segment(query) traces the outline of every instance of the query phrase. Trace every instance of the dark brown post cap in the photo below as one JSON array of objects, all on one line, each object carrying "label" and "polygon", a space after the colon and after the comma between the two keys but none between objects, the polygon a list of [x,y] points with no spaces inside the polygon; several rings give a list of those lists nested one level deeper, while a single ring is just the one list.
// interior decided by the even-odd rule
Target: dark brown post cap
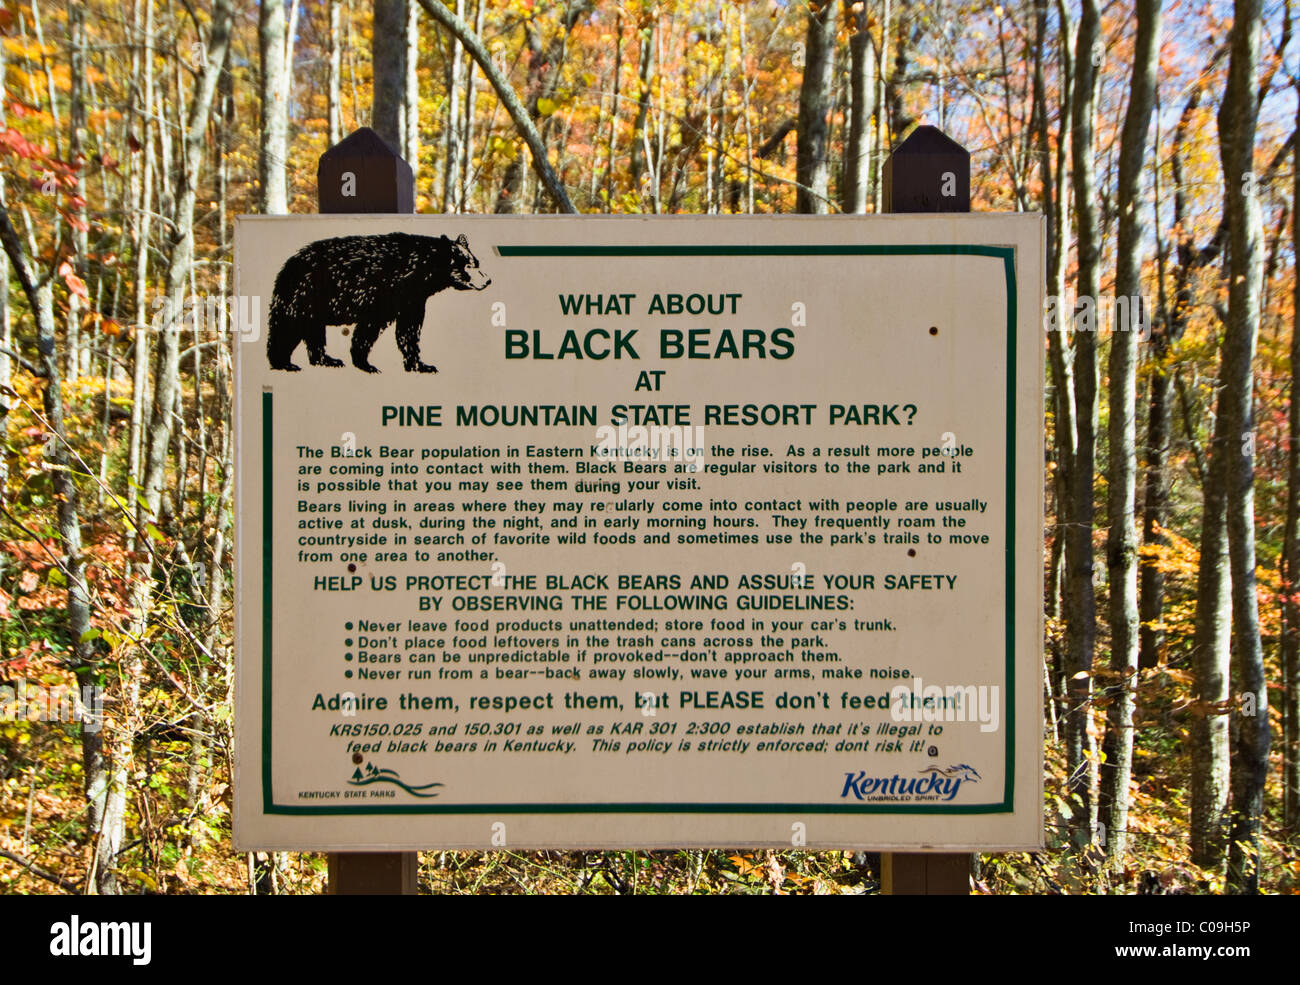
[{"label": "dark brown post cap", "polygon": [[970,212],[970,153],[933,125],[920,125],[891,153],[884,166],[882,211],[897,213]]},{"label": "dark brown post cap", "polygon": [[408,163],[369,127],[361,127],[322,154],[319,161],[317,179],[319,213],[414,213],[414,174]]}]

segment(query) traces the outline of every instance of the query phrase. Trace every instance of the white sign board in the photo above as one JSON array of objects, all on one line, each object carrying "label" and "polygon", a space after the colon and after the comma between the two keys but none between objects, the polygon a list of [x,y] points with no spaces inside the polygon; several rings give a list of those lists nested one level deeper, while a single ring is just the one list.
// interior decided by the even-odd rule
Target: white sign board
[{"label": "white sign board", "polygon": [[237,353],[238,471],[236,845],[241,849],[597,848],[686,846],[1009,850],[1041,845],[1041,576],[1043,403],[1043,223],[1034,215],[657,218],[412,216],[240,218],[236,234],[237,292],[249,322]]}]

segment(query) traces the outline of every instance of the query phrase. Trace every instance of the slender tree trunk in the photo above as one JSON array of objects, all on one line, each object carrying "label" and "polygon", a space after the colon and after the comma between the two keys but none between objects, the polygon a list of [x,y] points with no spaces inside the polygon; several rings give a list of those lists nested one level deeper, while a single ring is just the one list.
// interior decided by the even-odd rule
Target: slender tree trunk
[{"label": "slender tree trunk", "polygon": [[[154,101],[153,84],[153,39],[154,31],[153,0],[140,0],[145,12],[142,33],[137,38],[143,62],[141,94],[137,114],[141,160],[139,167],[141,185],[136,215],[135,252],[135,290],[134,368],[130,428],[129,463],[129,481],[134,488],[128,490],[128,500],[134,500],[134,491],[139,485],[143,437],[149,423],[146,415],[149,404],[149,309],[148,248],[152,206],[154,151],[152,118]],[[133,525],[127,535],[128,553],[134,553],[137,533]]]},{"label": "slender tree trunk", "polygon": [[1258,103],[1256,96],[1262,0],[1235,0],[1228,84],[1218,115],[1220,151],[1225,187],[1225,215],[1229,237],[1229,296],[1223,348],[1219,415],[1225,436],[1216,449],[1224,475],[1232,596],[1235,751],[1232,779],[1232,809],[1228,883],[1236,892],[1259,892],[1259,841],[1270,741],[1267,689],[1258,614],[1255,553],[1253,363],[1259,326],[1262,279],[1262,234],[1253,163]]},{"label": "slender tree trunk", "polygon": [[289,69],[286,58],[286,16],[283,0],[263,0],[260,6],[259,28],[261,125],[260,129],[258,210],[263,214],[286,214],[288,210],[286,171],[288,124]]},{"label": "slender tree trunk", "polygon": [[[1144,458],[1143,543],[1147,547],[1168,545],[1166,528],[1169,506],[1169,490],[1166,476],[1171,432],[1170,422],[1171,398],[1169,371],[1165,365],[1169,344],[1169,321],[1167,317],[1153,330],[1149,380],[1146,441]],[[1160,664],[1165,635],[1158,627],[1163,614],[1164,576],[1157,557],[1147,557],[1140,562],[1139,623],[1139,668],[1152,669]]]},{"label": "slender tree trunk", "polygon": [[[463,187],[460,179],[462,155],[461,142],[463,127],[460,115],[463,108],[462,93],[465,63],[460,43],[453,34],[448,36],[450,50],[448,60],[449,70],[447,112],[444,130],[443,154],[444,166],[444,181],[443,212],[456,212],[465,208],[460,196]],[[464,18],[464,0],[456,0],[456,16]]]},{"label": "slender tree trunk", "polygon": [[1093,486],[1097,406],[1096,313],[1100,271],[1100,233],[1097,213],[1094,150],[1094,122],[1098,74],[1093,55],[1100,44],[1100,15],[1096,0],[1084,0],[1077,37],[1074,70],[1071,144],[1077,237],[1079,313],[1075,320],[1075,420],[1077,440],[1071,476],[1069,531],[1066,545],[1068,610],[1067,647],[1068,707],[1066,716],[1067,764],[1072,811],[1072,837],[1078,848],[1090,843],[1096,828],[1095,778],[1096,774],[1095,742],[1091,730],[1095,633],[1094,563],[1092,537],[1094,521]]},{"label": "slender tree trunk", "polygon": [[[1167,363],[1169,348],[1183,336],[1192,302],[1191,272],[1217,255],[1219,234],[1198,254],[1188,230],[1187,196],[1183,162],[1186,140],[1211,70],[1227,51],[1220,47],[1191,90],[1174,131],[1170,160],[1171,180],[1173,187],[1173,234],[1177,239],[1177,257],[1172,286],[1172,304],[1161,277],[1161,320],[1153,335],[1146,449],[1143,544],[1160,546],[1169,544],[1165,532],[1169,509],[1169,485],[1167,465],[1173,430],[1172,377]],[[1141,562],[1140,616],[1142,624],[1140,639],[1139,666],[1147,670],[1159,665],[1165,635],[1157,627],[1163,615],[1164,577],[1156,557]]]},{"label": "slender tree trunk", "polygon": [[407,0],[373,0],[372,44],[373,84],[371,122],[371,128],[399,154],[405,151],[405,117],[406,107],[405,92],[407,81],[406,46]]},{"label": "slender tree trunk", "polygon": [[1192,659],[1194,677],[1193,694],[1197,703],[1191,723],[1192,764],[1190,837],[1192,862],[1215,870],[1222,865],[1227,846],[1230,763],[1229,721],[1225,713],[1229,699],[1230,631],[1232,616],[1226,514],[1227,480],[1225,455],[1242,450],[1228,430],[1223,417],[1223,390],[1221,384],[1208,465],[1204,479],[1202,529],[1197,587],[1197,607]]},{"label": "slender tree trunk", "polygon": [[406,75],[404,89],[404,143],[401,153],[412,169],[415,185],[418,189],[421,145],[419,124],[420,114],[419,91],[419,5],[413,0],[408,0],[406,13],[405,34],[405,61]]},{"label": "slender tree trunk", "polygon": [[653,38],[659,28],[657,22],[646,18],[639,26],[637,111],[633,123],[630,152],[630,175],[633,189],[638,191],[647,168],[647,147],[646,130],[651,98],[651,83],[653,76]]},{"label": "slender tree trunk", "polygon": [[853,32],[849,39],[850,59],[850,121],[845,153],[843,187],[841,191],[841,208],[844,213],[865,214],[869,194],[870,168],[869,134],[875,109],[874,51],[866,17],[865,5],[858,4],[856,12],[850,0],[845,0],[853,26]]},{"label": "slender tree trunk", "polygon": [[891,0],[882,0],[882,9],[876,80],[876,120],[874,140],[875,151],[872,161],[872,192],[873,210],[878,213],[882,210],[883,165],[892,141],[888,133],[888,115],[885,111],[887,77],[889,70],[889,38],[892,22]]},{"label": "slender tree trunk", "polygon": [[[475,182],[475,171],[473,161],[473,152],[477,95],[477,87],[475,83],[475,61],[467,57],[465,85],[465,107],[463,115],[464,134],[461,141],[457,177],[458,187],[457,196],[463,211],[472,209],[471,197]],[[482,37],[487,4],[487,0],[476,0],[475,36]]]},{"label": "slender tree trunk", "polygon": [[[86,72],[86,12],[84,3],[72,3],[68,9],[70,40],[70,93],[69,116],[70,138],[69,147],[72,164],[77,168],[76,196],[85,203],[87,192],[85,177],[87,120],[85,92]],[[90,331],[82,333],[83,299],[73,291],[68,293],[68,357],[69,375],[74,380],[89,373]],[[76,221],[72,230],[74,253],[74,269],[78,277],[86,282],[88,242],[86,205],[81,203],[74,210]]]},{"label": "slender tree trunk", "polygon": [[[91,645],[84,637],[90,627],[90,608],[82,546],[79,490],[74,478],[76,468],[67,437],[50,281],[37,282],[6,211],[0,211],[0,239],[9,262],[26,297],[35,323],[40,364],[44,377],[43,411],[52,433],[46,453],[57,504],[57,523],[62,550],[58,565],[67,582],[66,627],[72,650],[72,668],[81,686],[98,686],[102,683]],[[95,877],[87,889],[108,895],[117,893],[116,857],[121,845],[125,793],[119,768],[106,758],[103,731],[82,727],[82,761],[87,802],[86,823],[89,842],[94,846],[92,865]]]},{"label": "slender tree trunk", "polygon": [[343,137],[341,94],[341,66],[342,36],[340,18],[342,6],[339,0],[329,0],[328,96],[328,112],[329,142],[330,146],[337,144]]},{"label": "slender tree trunk", "polygon": [[[914,116],[908,111],[906,97],[912,83],[910,74],[917,35],[914,28],[918,14],[915,0],[898,0],[898,11],[893,30],[892,65],[885,80],[884,95],[881,111],[887,118],[891,140],[902,136],[915,122]],[[889,61],[882,55],[881,66],[889,65]]]},{"label": "slender tree trunk", "polygon": [[713,202],[713,213],[722,213],[726,195],[726,166],[729,126],[734,127],[734,118],[729,121],[727,96],[731,90],[731,34],[727,25],[727,8],[730,4],[720,3],[718,13],[721,37],[721,83],[716,92],[715,128],[711,144],[713,152],[713,165],[712,172],[715,196]]},{"label": "slender tree trunk", "polygon": [[612,75],[612,97],[606,137],[606,170],[601,180],[601,186],[604,190],[603,201],[603,210],[608,212],[614,195],[615,165],[617,154],[618,123],[621,117],[621,82],[624,40],[623,35],[623,16],[621,10],[616,14],[615,37],[615,60]]},{"label": "slender tree trunk", "polygon": [[[7,253],[0,251],[0,444],[8,447],[9,412],[14,405],[7,394],[12,390],[13,362],[9,352],[14,351],[10,307],[10,267]],[[0,495],[6,489],[9,472],[7,455],[0,455]],[[4,174],[0,171],[0,209],[7,213],[8,208]],[[0,43],[0,79],[7,79],[7,49]],[[0,98],[0,130],[7,129],[5,102]]]},{"label": "slender tree trunk", "polygon": [[[1071,98],[1068,43],[1061,43],[1061,86],[1056,154],[1051,146],[1044,61],[1047,33],[1047,0],[1035,0],[1035,24],[1032,125],[1040,171],[1040,206],[1047,222],[1047,252],[1046,293],[1060,308],[1064,294],[1065,270],[1065,243],[1069,187],[1064,180],[1066,135],[1069,131]],[[1047,605],[1048,618],[1069,619],[1064,605],[1067,595],[1065,588],[1067,521],[1071,514],[1069,494],[1077,436],[1074,415],[1074,391],[1072,353],[1065,343],[1064,324],[1049,325],[1048,344],[1053,396],[1053,442],[1055,502],[1052,559]],[[1049,681],[1050,693],[1065,696],[1067,675],[1063,673],[1067,661],[1058,634],[1052,636],[1050,673],[1056,677],[1056,687]]]},{"label": "slender tree trunk", "polygon": [[736,9],[739,22],[738,33],[739,55],[742,69],[741,74],[745,81],[742,87],[742,106],[746,172],[745,176],[746,214],[752,214],[754,210],[754,152],[751,121],[750,102],[750,88],[746,31],[747,16],[745,5],[738,5]]},{"label": "slender tree trunk", "polygon": [[[1282,637],[1283,703],[1283,828],[1290,835],[1300,834],[1300,398],[1300,311],[1300,277],[1293,272],[1293,335],[1291,345],[1291,399],[1288,406],[1289,432],[1287,500],[1283,555],[1283,630]],[[1300,139],[1293,149],[1293,186],[1292,237],[1293,257],[1300,258]],[[1297,130],[1300,131],[1300,99],[1297,103]]]},{"label": "slender tree trunk", "polygon": [[1112,336],[1109,363],[1109,409],[1108,556],[1112,678],[1100,791],[1100,816],[1107,834],[1106,848],[1111,859],[1121,860],[1126,849],[1132,763],[1138,656],[1138,627],[1136,509],[1136,373],[1140,333],[1151,317],[1141,296],[1141,262],[1144,238],[1142,214],[1141,180],[1155,95],[1155,80],[1160,34],[1161,0],[1137,0],[1137,27],[1129,102],[1122,130],[1117,194],[1119,213],[1117,252],[1116,295],[1123,300],[1124,323],[1117,319]]},{"label": "slender tree trunk", "polygon": [[[193,261],[193,232],[194,210],[205,149],[205,138],[218,81],[224,69],[234,13],[231,0],[214,0],[202,71],[192,93],[183,133],[169,256],[165,282],[165,305],[156,358],[153,415],[144,456],[142,489],[136,500],[136,527],[141,530],[163,525],[164,493],[176,416],[175,408],[180,395],[180,328],[183,306],[179,303],[190,283]],[[152,551],[133,587],[131,602],[134,615],[131,636],[140,641],[150,617],[156,568]],[[143,644],[138,643],[127,661],[125,686],[129,692],[138,688],[144,661]],[[137,696],[129,693],[122,698],[128,714],[138,707]],[[132,732],[128,731],[125,762]]]},{"label": "slender tree trunk", "polygon": [[[1190,837],[1192,862],[1210,869],[1221,869],[1228,851],[1230,782],[1232,773],[1229,711],[1231,630],[1233,609],[1227,512],[1230,456],[1242,454],[1240,439],[1225,419],[1227,336],[1219,374],[1220,382],[1207,463],[1202,464],[1188,421],[1190,410],[1181,378],[1176,378],[1188,433],[1203,486],[1203,507],[1201,545],[1197,583],[1197,606],[1192,658],[1194,678],[1193,694],[1198,702],[1190,729],[1192,761]],[[1180,246],[1180,262],[1176,282],[1175,311],[1181,319],[1192,299],[1190,277],[1194,267],[1219,256],[1226,234],[1227,205],[1233,194],[1229,188],[1225,194],[1225,219],[1211,244],[1194,256],[1188,237]],[[1175,139],[1175,223],[1180,222],[1186,208],[1181,170],[1181,133]],[[1200,94],[1194,91],[1188,108]]]},{"label": "slender tree trunk", "polygon": [[[219,422],[221,447],[215,467],[219,480],[219,491],[211,524],[213,532],[206,566],[198,544],[190,566],[198,600],[205,605],[202,634],[203,646],[209,654],[217,654],[225,587],[224,562],[230,522],[230,491],[232,472],[229,461],[232,390],[229,373],[230,357],[228,347],[234,343],[226,305],[218,303],[211,327],[215,330],[216,354],[213,362],[214,376],[215,420]],[[228,45],[216,97],[215,117],[218,122],[214,164],[217,177],[218,231],[218,255],[228,255],[229,240],[227,224],[230,150],[235,130],[234,78],[232,73],[233,47]],[[196,708],[190,716],[191,742],[188,760],[186,805],[191,810],[202,809],[202,781],[210,768],[208,730],[216,724]],[[203,508],[207,500],[208,450],[202,410],[202,382],[198,359],[200,350],[196,333],[195,360],[195,382],[202,457],[199,469],[201,487],[198,529],[208,527]],[[197,677],[199,693],[205,696],[210,683],[211,670],[208,659],[200,656]],[[218,299],[227,298],[227,267],[219,269]]]},{"label": "slender tree trunk", "polygon": [[827,2],[819,9],[809,10],[805,45],[805,63],[800,90],[796,170],[796,212],[822,214],[828,213],[828,194],[829,174],[828,143],[829,137],[827,116],[831,94],[836,21],[834,4]]}]

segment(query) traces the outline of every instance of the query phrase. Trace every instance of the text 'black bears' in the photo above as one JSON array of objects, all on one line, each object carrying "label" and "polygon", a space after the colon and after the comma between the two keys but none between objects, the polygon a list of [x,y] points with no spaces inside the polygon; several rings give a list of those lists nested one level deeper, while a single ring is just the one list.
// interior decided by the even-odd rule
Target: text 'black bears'
[{"label": "text 'black bears'", "polygon": [[269,309],[267,352],[271,369],[298,371],[290,359],[299,343],[305,343],[311,365],[338,367],[344,364],[325,352],[326,326],[352,325],[351,360],[356,367],[370,373],[379,372],[368,362],[369,353],[383,328],[396,321],[396,338],[407,372],[436,372],[435,366],[421,362],[419,344],[427,298],[445,289],[482,290],[490,284],[463,234],[454,239],[391,232],[383,235],[339,237],[312,242],[289,258],[277,276]]}]

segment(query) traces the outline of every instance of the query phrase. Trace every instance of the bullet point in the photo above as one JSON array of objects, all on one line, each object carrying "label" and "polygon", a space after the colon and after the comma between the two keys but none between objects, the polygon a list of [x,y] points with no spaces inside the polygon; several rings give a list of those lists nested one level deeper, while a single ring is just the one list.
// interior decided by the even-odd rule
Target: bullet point
[{"label": "bullet point", "polygon": [[353,640],[351,638],[347,638],[346,640],[345,638],[345,644],[346,646],[350,646],[353,644]]},{"label": "bullet point", "polygon": [[345,623],[345,628],[348,630],[352,630],[353,626],[353,623],[349,621]]},{"label": "bullet point", "polygon": [[352,678],[353,674],[351,670],[346,670],[345,673],[345,677],[348,678]]},{"label": "bullet point", "polygon": [[349,652],[345,654],[345,660],[350,661],[353,659],[353,654]]}]

